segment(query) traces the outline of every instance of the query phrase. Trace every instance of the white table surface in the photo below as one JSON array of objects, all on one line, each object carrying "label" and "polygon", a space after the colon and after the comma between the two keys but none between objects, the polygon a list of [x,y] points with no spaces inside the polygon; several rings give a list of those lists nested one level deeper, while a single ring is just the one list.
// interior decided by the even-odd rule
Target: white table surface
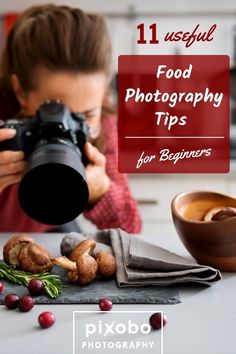
[{"label": "white table surface", "polygon": [[[175,305],[114,305],[113,310],[119,311],[128,310],[137,311],[142,310],[163,311],[168,319],[168,323],[164,330],[163,354],[236,354],[235,338],[236,332],[236,273],[223,273],[223,281],[212,287],[186,286],[179,286],[182,303]],[[4,306],[0,306],[0,353],[5,354],[21,353],[28,354],[73,354],[73,311],[98,310],[98,305],[36,305],[30,312],[20,313],[16,310],[7,310]],[[152,242],[184,256],[190,257],[178,238],[172,225],[160,225],[143,237],[148,241]],[[63,235],[59,234],[33,234],[34,239],[55,254],[59,254],[59,245]],[[37,316],[44,311],[52,311],[56,317],[56,322],[54,326],[45,330],[40,329],[37,323]],[[12,234],[0,234],[0,251],[6,241]],[[150,333],[150,338],[160,341],[161,331]],[[75,354],[86,353],[97,353],[91,351],[75,351]],[[109,316],[116,318],[116,314],[109,313]],[[145,350],[137,351],[133,353],[145,353]],[[103,354],[113,352],[104,350]],[[100,314],[93,314],[94,318]]]}]

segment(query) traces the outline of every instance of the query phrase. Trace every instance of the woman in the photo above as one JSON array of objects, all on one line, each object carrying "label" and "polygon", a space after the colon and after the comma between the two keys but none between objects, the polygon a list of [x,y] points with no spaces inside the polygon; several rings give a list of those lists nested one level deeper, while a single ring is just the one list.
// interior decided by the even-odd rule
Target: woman
[{"label": "woman", "polygon": [[[111,75],[111,46],[106,26],[102,16],[85,14],[83,11],[65,6],[43,5],[29,8],[19,17],[8,36],[2,60],[1,71],[0,106],[0,119],[14,118],[20,112],[26,115],[33,115],[42,103],[47,99],[52,100],[60,99],[71,111],[83,113],[92,133],[91,143],[86,143],[85,153],[89,163],[86,167],[86,175],[89,188],[89,204],[83,215],[90,220],[100,228],[119,227],[131,233],[139,233],[141,225],[140,218],[136,203],[130,193],[126,176],[117,172],[117,135],[115,118],[104,105]],[[40,232],[49,231],[49,226],[37,222],[29,218],[19,206],[17,194],[18,186],[23,174],[26,164],[23,151],[2,151],[0,155],[0,231],[17,231]],[[14,129],[0,129],[0,141],[12,138],[15,134]]]}]

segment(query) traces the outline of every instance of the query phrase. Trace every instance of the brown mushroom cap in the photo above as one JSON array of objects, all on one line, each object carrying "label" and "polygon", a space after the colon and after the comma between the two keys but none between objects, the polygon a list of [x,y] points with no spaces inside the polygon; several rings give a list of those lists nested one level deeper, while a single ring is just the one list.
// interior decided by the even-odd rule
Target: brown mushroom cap
[{"label": "brown mushroom cap", "polygon": [[87,254],[83,254],[83,255],[79,257],[76,263],[77,263],[77,267],[78,281],[79,284],[84,285],[89,283],[93,280],[95,279],[97,272],[97,267],[98,269],[97,263],[93,257]]},{"label": "brown mushroom cap", "polygon": [[92,254],[95,247],[96,247],[96,243],[94,240],[90,239],[86,239],[81,242],[75,247],[70,256],[70,260],[74,262],[76,262],[79,257],[85,254],[90,255]]},{"label": "brown mushroom cap", "polygon": [[214,214],[211,219],[212,221],[225,220],[229,218],[234,217],[236,216],[236,208],[232,207],[225,207]]},{"label": "brown mushroom cap", "polygon": [[210,208],[212,209],[208,210],[204,216],[203,220],[206,221],[211,221],[214,214],[215,214],[219,211],[225,207],[223,206],[217,206],[219,207]]},{"label": "brown mushroom cap", "polygon": [[69,282],[73,283],[77,283],[78,281],[78,275],[77,271],[69,271],[67,275],[68,279]]},{"label": "brown mushroom cap", "polygon": [[18,256],[22,248],[23,247],[28,244],[33,242],[32,238],[26,234],[17,234],[12,237],[8,240],[4,246],[3,250],[3,254],[4,262],[10,265],[17,265],[19,264],[18,260]]},{"label": "brown mushroom cap", "polygon": [[43,271],[50,271],[53,265],[51,261],[51,257],[49,253],[46,249],[39,245],[35,243],[31,243],[24,245],[21,250],[18,257],[19,265],[22,270],[34,273],[39,273]]},{"label": "brown mushroom cap", "polygon": [[98,272],[102,275],[106,277],[110,277],[114,275],[116,273],[117,267],[115,257],[111,254],[107,252],[99,252],[96,256],[96,260],[98,267]]}]

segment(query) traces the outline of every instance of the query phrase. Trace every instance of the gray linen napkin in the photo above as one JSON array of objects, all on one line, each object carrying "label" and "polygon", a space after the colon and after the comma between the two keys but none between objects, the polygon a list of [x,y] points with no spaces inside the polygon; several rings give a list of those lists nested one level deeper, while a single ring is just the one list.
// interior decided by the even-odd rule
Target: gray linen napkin
[{"label": "gray linen napkin", "polygon": [[160,247],[146,242],[142,240],[134,235],[130,235],[119,229],[109,229],[86,235],[74,233],[65,236],[76,237],[77,241],[79,242],[86,238],[92,238],[96,240],[98,246],[95,250],[95,254],[99,251],[104,250],[112,252],[115,256],[117,264],[117,282],[119,287],[123,287],[153,285],[162,286],[180,283],[199,283],[207,285],[212,285],[221,280],[221,275],[218,270],[208,266],[200,265],[183,257],[179,256]]}]

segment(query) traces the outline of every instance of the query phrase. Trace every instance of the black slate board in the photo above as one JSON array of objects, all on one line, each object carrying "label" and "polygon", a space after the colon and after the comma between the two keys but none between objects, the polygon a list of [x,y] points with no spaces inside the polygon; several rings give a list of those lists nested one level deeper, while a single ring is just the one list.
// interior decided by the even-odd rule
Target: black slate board
[{"label": "black slate board", "polygon": [[[117,284],[115,279],[107,280],[98,279],[86,286],[80,286],[76,284],[68,283],[66,275],[66,271],[57,267],[53,267],[53,273],[60,275],[62,280],[66,287],[63,288],[62,295],[55,299],[52,299],[44,295],[35,297],[35,302],[38,304],[93,304],[98,303],[99,299],[103,297],[107,297],[111,299],[114,304],[176,304],[181,302],[176,287],[159,287],[155,286],[141,287],[118,288]],[[20,296],[28,293],[25,287],[1,279],[4,285],[4,290],[2,294],[0,294],[0,305],[4,304],[4,297],[9,293],[14,293]]]}]

